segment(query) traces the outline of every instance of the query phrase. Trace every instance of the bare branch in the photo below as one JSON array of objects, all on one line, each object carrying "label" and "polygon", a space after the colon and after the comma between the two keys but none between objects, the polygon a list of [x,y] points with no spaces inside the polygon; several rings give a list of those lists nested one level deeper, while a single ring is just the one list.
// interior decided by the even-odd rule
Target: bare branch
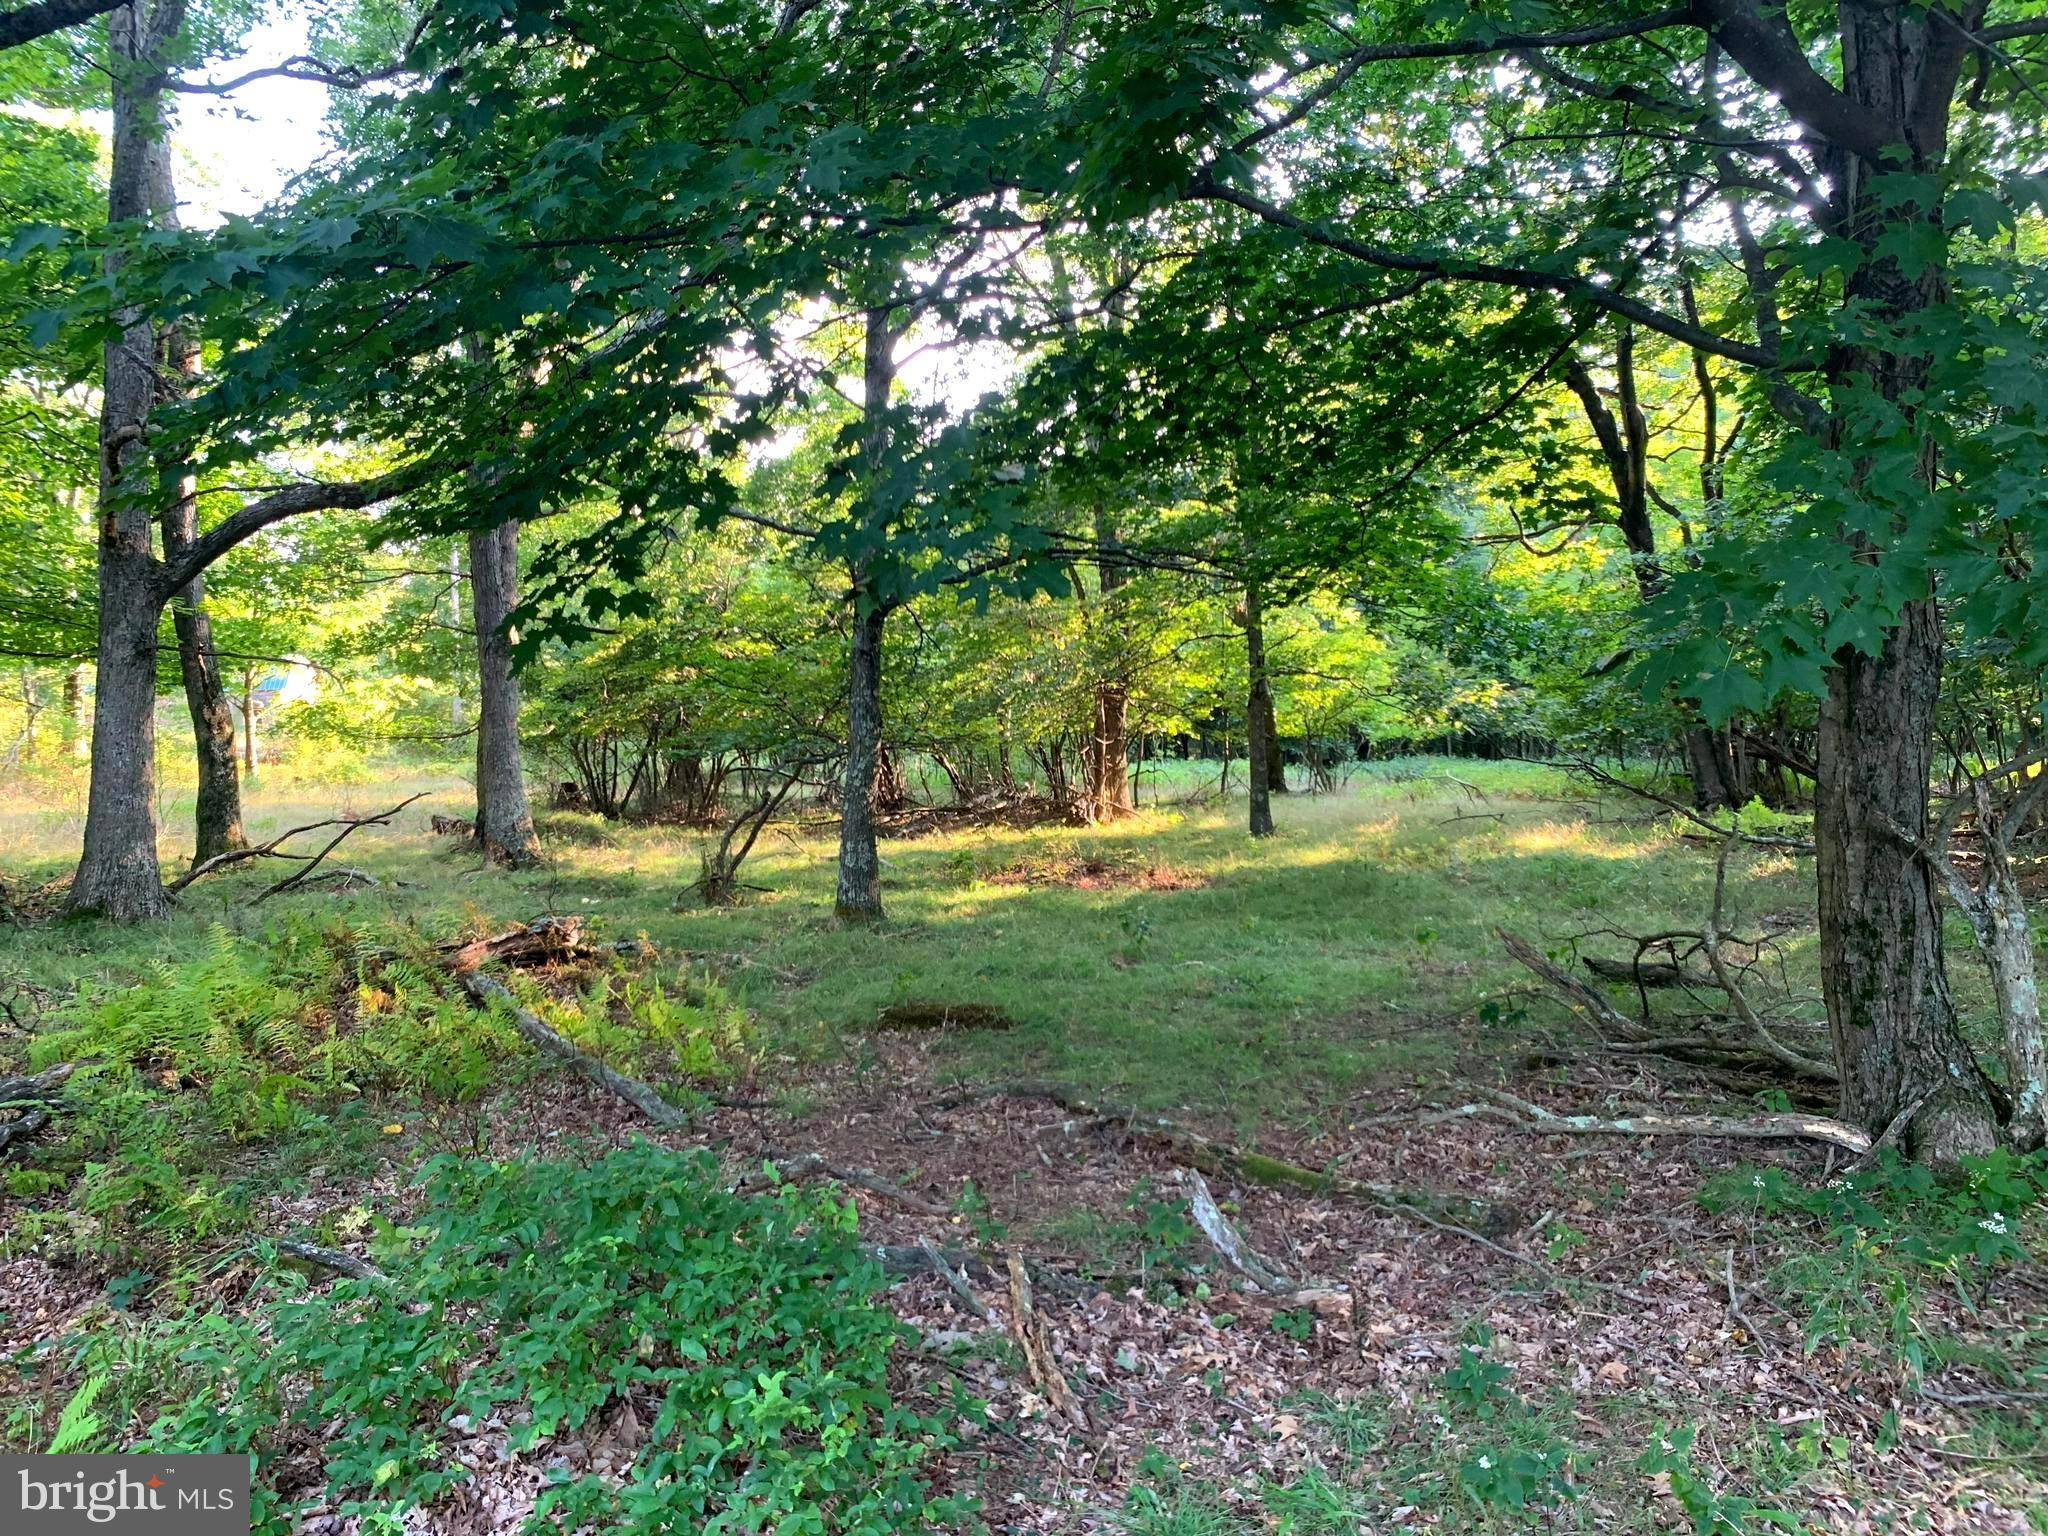
[{"label": "bare branch", "polygon": [[0,49],[12,48],[115,10],[128,0],[39,0],[32,4],[0,12]]}]

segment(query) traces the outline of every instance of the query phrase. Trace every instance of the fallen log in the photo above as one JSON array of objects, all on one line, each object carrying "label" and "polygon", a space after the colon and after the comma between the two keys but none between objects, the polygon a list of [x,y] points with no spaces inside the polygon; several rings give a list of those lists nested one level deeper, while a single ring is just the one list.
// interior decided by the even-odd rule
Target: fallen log
[{"label": "fallen log", "polygon": [[80,1064],[67,1061],[37,1074],[0,1077],[0,1107],[26,1103],[40,1103],[54,1100]]},{"label": "fallen log", "polygon": [[1846,1122],[1824,1116],[1782,1113],[1745,1117],[1647,1111],[1620,1116],[1562,1115],[1502,1090],[1481,1090],[1488,1098],[1521,1118],[1517,1129],[1549,1134],[1662,1136],[1679,1135],[1761,1140],[1811,1140],[1837,1146],[1860,1155],[1872,1151],[1873,1139],[1869,1132]]},{"label": "fallen log", "polygon": [[1718,985],[1711,975],[1669,962],[1651,961],[1620,961],[1597,955],[1581,956],[1582,964],[1597,978],[1615,984],[1656,988],[1677,988],[1709,989]]},{"label": "fallen log", "polygon": [[386,1273],[373,1264],[345,1251],[297,1240],[277,1238],[267,1240],[283,1255],[360,1280],[382,1283],[389,1278]]},{"label": "fallen log", "polygon": [[585,940],[581,916],[543,916],[499,935],[467,941],[453,941],[439,946],[449,965],[458,972],[472,971],[490,959],[516,967],[530,967],[606,956],[639,957],[648,947],[637,939],[595,944]]},{"label": "fallen log", "polygon": [[474,1005],[484,1009],[495,1003],[503,1006],[517,1032],[543,1052],[634,1107],[653,1124],[662,1129],[678,1129],[688,1124],[690,1116],[665,1100],[652,1086],[620,1073],[596,1057],[585,1052],[560,1035],[529,1010],[525,1009],[500,982],[473,972],[460,978],[463,989]]},{"label": "fallen log", "polygon": [[14,1147],[29,1140],[50,1124],[53,1115],[45,1106],[56,1101],[79,1064],[66,1062],[40,1073],[0,1078],[0,1109],[18,1109],[20,1113],[0,1123],[0,1157],[7,1156]]},{"label": "fallen log", "polygon": [[26,1141],[48,1125],[51,1117],[47,1110],[33,1106],[11,1121],[0,1122],[0,1157],[4,1157],[16,1143]]}]

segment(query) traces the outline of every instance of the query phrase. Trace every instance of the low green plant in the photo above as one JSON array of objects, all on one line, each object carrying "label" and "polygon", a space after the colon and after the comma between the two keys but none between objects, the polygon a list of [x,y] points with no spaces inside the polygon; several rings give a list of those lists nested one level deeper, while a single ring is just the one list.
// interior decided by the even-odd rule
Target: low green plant
[{"label": "low green plant", "polygon": [[[349,1514],[401,1517],[468,1476],[444,1441],[457,1415],[510,1421],[514,1450],[581,1433],[629,1401],[645,1413],[645,1441],[621,1478],[559,1474],[538,1499],[532,1529],[639,1531],[878,1533],[910,1531],[959,1514],[961,1504],[928,1491],[919,1468],[949,1437],[964,1400],[921,1409],[892,1397],[887,1371],[906,1330],[871,1295],[881,1279],[857,1243],[851,1205],[791,1187],[754,1199],[728,1193],[713,1159],[640,1143],[579,1163],[435,1159],[423,1173],[422,1215],[386,1242],[393,1283],[343,1280],[323,1294],[279,1274],[273,1299],[252,1317],[193,1316],[175,1350],[186,1393],[158,1416],[142,1448],[170,1451],[253,1451],[262,1461],[301,1436],[324,1444],[329,1495]],[[293,1514],[272,1492],[259,1499],[257,1530],[283,1532]]]},{"label": "low green plant", "polygon": [[631,978],[600,972],[570,1005],[557,1004],[536,992],[531,999],[558,1029],[578,1044],[643,1075],[661,1075],[715,1082],[729,1080],[745,1062],[750,1030],[746,1014],[711,976],[685,977],[679,985],[667,985],[658,977]]},{"label": "low green plant", "polygon": [[1887,1149],[1872,1166],[1811,1187],[1777,1167],[1742,1167],[1707,1181],[1698,1198],[1711,1211],[1745,1210],[1760,1217],[1801,1222],[1824,1239],[1824,1247],[1795,1254],[1775,1272],[1780,1283],[1808,1307],[1808,1346],[1884,1332],[1915,1372],[1925,1368],[1925,1347],[1915,1323],[1916,1296],[1927,1281],[1945,1279],[1966,1287],[1997,1267],[2027,1258],[2021,1232],[2030,1216],[2048,1197],[2048,1154],[2017,1155],[2003,1149],[1964,1160],[1955,1177],[1944,1179]]},{"label": "low green plant", "polygon": [[[1488,1359],[1471,1346],[1463,1346],[1457,1361],[1444,1373],[1443,1386],[1452,1402],[1468,1414],[1481,1419],[1490,1418],[1503,1407],[1516,1401],[1506,1385],[1513,1375],[1509,1368]],[[1482,1349],[1491,1339],[1491,1333],[1482,1329],[1479,1342]]]},{"label": "low green plant", "polygon": [[1789,1511],[1766,1507],[1751,1497],[1729,1489],[1716,1489],[1693,1470],[1691,1456],[1696,1430],[1689,1426],[1658,1431],[1636,1465],[1639,1471],[1662,1478],[1672,1497],[1691,1522],[1695,1536],[1754,1536],[1766,1527],[1794,1531],[1804,1528],[1798,1518]]},{"label": "low green plant", "polygon": [[1537,1448],[1483,1446],[1461,1462],[1458,1471],[1459,1487],[1481,1505],[1512,1509],[1550,1506],[1577,1496],[1570,1478],[1570,1450],[1560,1443]]}]

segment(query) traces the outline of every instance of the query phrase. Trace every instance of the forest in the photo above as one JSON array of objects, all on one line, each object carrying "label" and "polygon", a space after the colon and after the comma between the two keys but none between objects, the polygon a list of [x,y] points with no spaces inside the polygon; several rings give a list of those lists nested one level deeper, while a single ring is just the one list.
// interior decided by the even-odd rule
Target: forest
[{"label": "forest", "polygon": [[134,1527],[116,1471],[228,1479],[210,1529],[317,1536],[539,1532],[1377,1536],[1408,1532],[2048,1532],[2048,1080],[2034,914],[2048,885],[2048,631],[2032,548],[2048,517],[2048,10],[2032,0],[533,0],[0,0],[0,1454],[0,1531]]}]

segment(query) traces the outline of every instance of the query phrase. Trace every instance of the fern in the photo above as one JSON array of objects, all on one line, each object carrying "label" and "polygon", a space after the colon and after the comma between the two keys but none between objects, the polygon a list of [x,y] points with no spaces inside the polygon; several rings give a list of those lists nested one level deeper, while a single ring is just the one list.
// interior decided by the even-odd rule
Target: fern
[{"label": "fern", "polygon": [[88,1376],[61,1411],[46,1454],[62,1454],[87,1448],[96,1438],[104,1426],[101,1417],[91,1411],[92,1405],[108,1384],[108,1378],[98,1373]]}]

